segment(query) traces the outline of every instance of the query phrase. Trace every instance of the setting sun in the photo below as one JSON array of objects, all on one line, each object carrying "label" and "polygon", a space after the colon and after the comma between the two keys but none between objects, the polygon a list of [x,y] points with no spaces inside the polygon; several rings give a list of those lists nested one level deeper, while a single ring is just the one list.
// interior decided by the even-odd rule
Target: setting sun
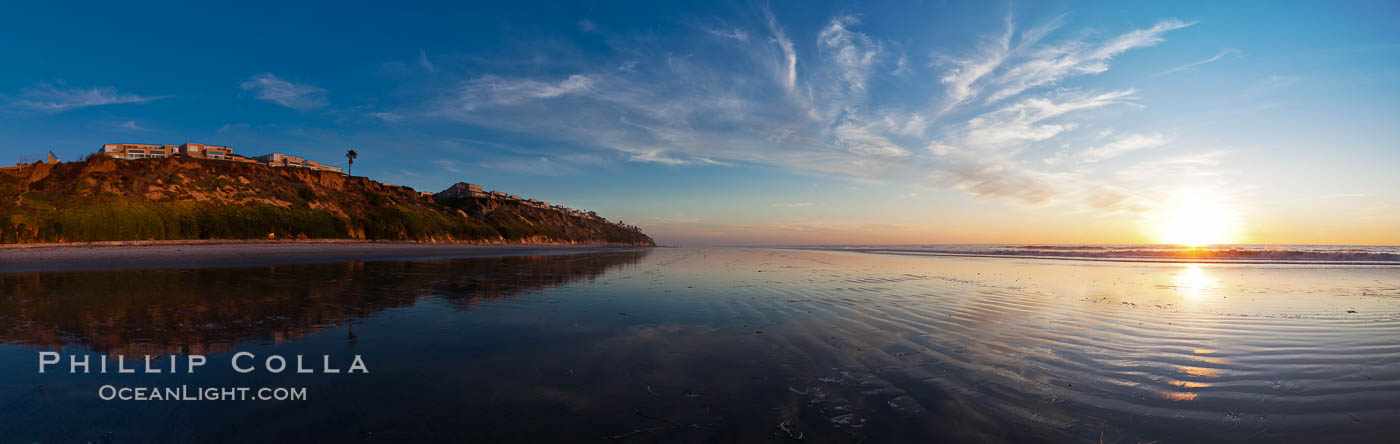
[{"label": "setting sun", "polygon": [[1200,246],[1216,244],[1228,244],[1237,242],[1236,217],[1228,208],[1222,205],[1200,201],[1181,204],[1172,209],[1156,224],[1154,236],[1157,242],[1189,246]]}]

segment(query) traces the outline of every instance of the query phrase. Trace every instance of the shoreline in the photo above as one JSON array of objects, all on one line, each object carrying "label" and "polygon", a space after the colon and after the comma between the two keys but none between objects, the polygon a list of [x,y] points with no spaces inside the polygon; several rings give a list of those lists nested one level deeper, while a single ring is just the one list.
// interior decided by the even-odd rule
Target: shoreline
[{"label": "shoreline", "polygon": [[33,246],[0,248],[0,273],[102,270],[213,268],[369,261],[404,261],[537,255],[576,254],[651,248],[625,245],[591,244],[498,244],[424,243],[395,241],[314,240],[202,240],[198,241],[131,241],[72,244],[24,244]]},{"label": "shoreline", "polygon": [[1321,265],[1344,266],[1370,266],[1393,267],[1400,266],[1400,262],[1384,261],[1310,260],[1231,259],[1167,258],[1155,258],[1124,256],[1118,257],[1067,256],[1002,254],[990,253],[919,252],[909,251],[872,249],[870,250],[813,250],[817,251],[845,251],[868,254],[878,254],[903,256],[990,258],[1071,261],[1081,261],[1105,263],[1136,263],[1181,264],[1242,265]]},{"label": "shoreline", "polygon": [[351,239],[181,239],[179,240],[139,240],[115,241],[14,243],[0,244],[0,252],[11,249],[87,247],[130,246],[195,245],[246,244],[411,244],[434,245],[521,246],[537,245],[550,246],[632,246],[623,244],[599,243],[526,243],[496,242],[424,242],[409,240],[373,240]]}]

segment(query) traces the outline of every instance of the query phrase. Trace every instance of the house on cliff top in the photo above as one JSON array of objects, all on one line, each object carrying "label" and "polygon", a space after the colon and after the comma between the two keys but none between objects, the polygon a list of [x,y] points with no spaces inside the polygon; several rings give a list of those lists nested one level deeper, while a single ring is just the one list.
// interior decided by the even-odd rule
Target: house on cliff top
[{"label": "house on cliff top", "polygon": [[443,199],[481,198],[486,198],[491,196],[485,192],[481,186],[463,182],[459,182],[444,190],[434,195],[436,198]]},{"label": "house on cliff top", "polygon": [[133,160],[150,158],[187,157],[229,161],[244,163],[254,163],[272,167],[293,167],[342,173],[342,168],[299,157],[276,153],[272,153],[252,158],[234,153],[232,147],[191,143],[186,143],[179,145],[163,145],[124,143],[117,144],[104,144],[97,154],[113,158]]}]

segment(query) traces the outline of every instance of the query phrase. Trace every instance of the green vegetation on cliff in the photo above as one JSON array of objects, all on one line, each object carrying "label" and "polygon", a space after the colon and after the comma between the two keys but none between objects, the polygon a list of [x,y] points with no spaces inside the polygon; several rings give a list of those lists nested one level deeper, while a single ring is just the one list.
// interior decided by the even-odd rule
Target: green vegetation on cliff
[{"label": "green vegetation on cliff", "polygon": [[94,157],[84,162],[28,165],[20,168],[0,170],[0,243],[75,242],[146,240],[225,239],[344,239],[498,243],[605,243],[652,246],[652,240],[637,229],[517,203],[478,198],[435,200],[410,189],[337,173],[188,158],[129,160]]}]

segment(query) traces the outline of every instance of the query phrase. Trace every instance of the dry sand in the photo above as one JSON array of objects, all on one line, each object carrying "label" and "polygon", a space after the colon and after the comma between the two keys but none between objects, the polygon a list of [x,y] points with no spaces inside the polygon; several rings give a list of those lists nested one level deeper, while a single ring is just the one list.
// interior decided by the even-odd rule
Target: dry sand
[{"label": "dry sand", "polygon": [[646,247],[591,245],[515,245],[433,244],[402,242],[186,242],[156,243],[148,242],[72,245],[52,245],[0,248],[0,272],[118,269],[225,267],[360,261],[393,261],[550,254],[574,254]]}]

